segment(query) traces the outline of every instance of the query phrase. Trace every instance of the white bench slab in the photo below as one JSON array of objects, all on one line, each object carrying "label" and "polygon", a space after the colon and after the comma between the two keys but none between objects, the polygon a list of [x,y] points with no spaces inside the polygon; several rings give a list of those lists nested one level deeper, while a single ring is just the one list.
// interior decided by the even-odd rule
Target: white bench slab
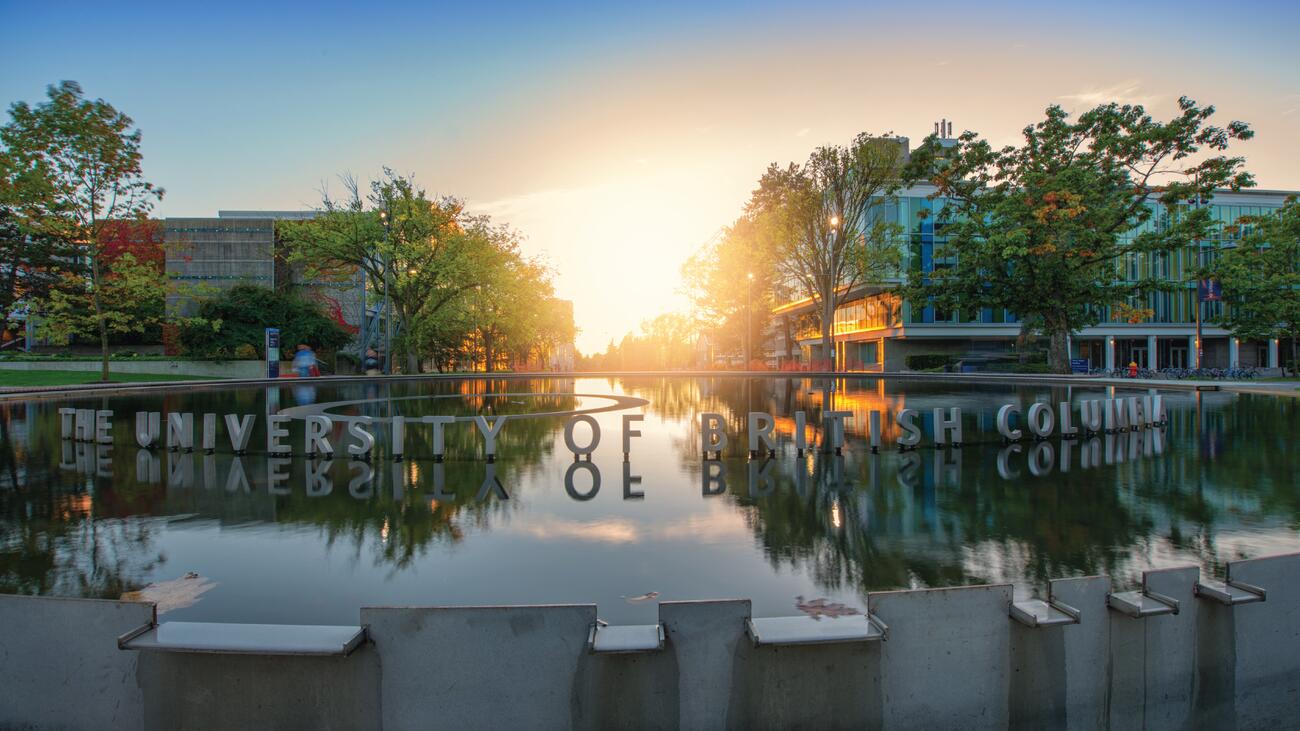
[{"label": "white bench slab", "polygon": [[1112,593],[1107,596],[1107,604],[1110,608],[1133,618],[1143,618],[1168,614],[1177,614],[1179,610],[1178,600],[1151,592],[1140,590]]},{"label": "white bench slab", "polygon": [[1205,580],[1196,583],[1193,590],[1197,596],[1215,601],[1230,606],[1248,603],[1265,601],[1266,593],[1264,589],[1251,585],[1228,581]]},{"label": "white bench slab", "polygon": [[1010,606],[1010,616],[1017,621],[1029,627],[1037,628],[1080,623],[1079,612],[1073,608],[1055,601],[1046,601],[1039,599],[1032,599],[1018,602],[1013,602]]},{"label": "white bench slab", "polygon": [[118,638],[119,649],[146,651],[272,655],[298,655],[347,656],[366,638],[365,628],[356,626],[293,625],[181,622],[165,622],[160,624],[144,626]]},{"label": "white bench slab", "polygon": [[589,648],[591,652],[612,654],[650,652],[662,650],[664,646],[665,635],[662,624],[617,626],[595,624],[589,637]]},{"label": "white bench slab", "polygon": [[815,618],[807,616],[799,616],[768,618],[754,618],[747,621],[747,631],[755,646],[770,645],[799,645],[874,641],[887,639],[887,627],[876,618],[869,615],[850,615],[850,616]]}]

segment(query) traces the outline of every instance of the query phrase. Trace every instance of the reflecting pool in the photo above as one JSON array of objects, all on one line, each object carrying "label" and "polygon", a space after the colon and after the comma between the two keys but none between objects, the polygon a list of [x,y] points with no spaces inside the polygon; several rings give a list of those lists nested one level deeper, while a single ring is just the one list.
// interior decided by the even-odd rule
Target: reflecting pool
[{"label": "reflecting pool", "polygon": [[[0,592],[114,598],[154,585],[183,587],[166,619],[244,622],[355,623],[359,606],[596,603],[603,618],[614,623],[655,622],[658,600],[751,597],[756,616],[795,615],[797,598],[862,608],[867,590],[1011,582],[1020,597],[1040,594],[1049,578],[1106,573],[1128,587],[1149,567],[1194,564],[1218,573],[1229,559],[1300,550],[1300,452],[1291,448],[1300,429],[1300,399],[1213,392],[1162,391],[1167,425],[1128,433],[1004,444],[995,426],[999,406],[1071,403],[1149,394],[1094,386],[998,385],[876,378],[829,380],[778,377],[415,380],[130,392],[107,396],[0,401]],[[137,448],[136,412],[159,412],[164,443],[169,414],[193,413],[194,452]],[[112,410],[111,447],[63,439],[63,408]],[[845,445],[838,456],[815,446],[799,458],[792,435],[801,410],[811,445],[833,438],[822,411],[845,411]],[[776,457],[749,459],[746,414],[768,412],[776,421]],[[601,438],[589,460],[576,460],[565,440],[565,425],[576,412],[599,425]],[[955,407],[963,410],[963,447],[935,448],[932,409]],[[720,459],[707,459],[700,446],[702,413],[722,414],[730,441]],[[303,454],[308,417],[328,415],[333,458]],[[267,414],[287,414],[289,458],[267,454]],[[899,453],[897,414],[913,409],[924,436],[920,449]],[[246,455],[233,453],[226,415],[255,415]],[[457,417],[444,431],[445,460],[434,458],[431,416]],[[369,462],[350,458],[358,427],[376,436]],[[391,415],[405,423],[404,459],[393,460]],[[881,450],[874,455],[867,441],[870,411],[881,412]],[[216,414],[215,452],[202,450],[203,414]],[[494,462],[486,461],[483,428],[498,426]],[[623,455],[624,415],[644,415],[632,428],[628,459]],[[570,435],[580,448],[592,439],[585,422]]]}]

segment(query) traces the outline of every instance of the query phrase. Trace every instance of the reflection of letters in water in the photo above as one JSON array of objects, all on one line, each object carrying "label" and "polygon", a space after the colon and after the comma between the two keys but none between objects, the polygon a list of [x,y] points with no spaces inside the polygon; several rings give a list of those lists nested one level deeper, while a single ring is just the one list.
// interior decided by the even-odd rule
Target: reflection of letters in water
[{"label": "reflection of letters in water", "polygon": [[[1081,470],[1164,453],[1166,413],[1161,394],[1070,402],[1032,404],[1021,425],[1019,405],[1006,404],[997,411],[996,430],[1005,443],[996,455],[996,471],[1004,479],[1017,479],[1026,471],[1034,477],[1071,470],[1076,462]],[[307,497],[323,497],[333,493],[334,420],[313,414],[304,419],[302,446],[308,459],[293,460],[288,444],[290,416],[266,416],[265,488],[272,495],[290,495],[298,467]],[[765,411],[748,414],[747,492],[755,499],[774,494],[781,479],[791,479],[798,495],[807,495],[810,464],[805,458],[807,414],[796,411],[792,438],[800,456],[790,464],[776,459],[775,419]],[[111,410],[59,409],[63,437],[60,469],[111,477]],[[866,484],[879,485],[881,460],[894,460],[898,484],[917,488],[926,472],[923,459],[913,451],[923,440],[919,411],[901,408],[894,416],[900,450],[896,457],[880,455],[882,413],[868,412]],[[240,456],[246,451],[257,416],[226,414],[224,420],[232,452],[223,481],[215,452],[217,415],[202,414],[202,486],[209,490],[223,483],[228,492],[251,492],[253,488]],[[572,500],[590,501],[601,491],[601,472],[590,459],[602,440],[598,421],[586,414],[574,414],[565,425],[563,439],[576,460],[565,472],[564,489]],[[963,416],[960,408],[933,408],[929,428],[936,448],[930,470],[935,484],[960,484],[962,471]],[[856,417],[852,411],[824,411],[824,458],[810,463],[815,483],[826,490],[849,491],[860,481],[847,474],[840,448],[846,445],[844,422]],[[718,413],[699,414],[702,460],[701,495],[707,498],[727,493],[726,420]],[[166,413],[167,483],[172,489],[194,488],[193,413]],[[136,412],[136,481],[156,485],[162,478],[160,456],[156,451],[164,418],[160,412]],[[428,428],[435,464],[412,472],[439,502],[456,502],[456,492],[448,492],[443,458],[443,428],[454,423],[453,417],[423,417],[417,421]],[[474,500],[511,499],[494,461],[497,439],[508,420],[503,414],[490,422],[480,415],[474,419],[488,460]],[[623,500],[641,500],[646,496],[630,462],[631,439],[642,434],[633,427],[643,416],[622,416]],[[359,416],[346,423],[347,453],[368,459],[376,444],[371,417]],[[359,500],[375,496],[376,471],[366,460],[349,460],[348,494]],[[406,421],[399,416],[390,426],[390,457],[402,460]],[[393,461],[388,479],[393,497],[400,498],[409,478],[401,461]],[[1023,437],[1022,425],[1037,441],[1028,446],[1018,443]],[[585,440],[574,428],[580,424],[588,426]],[[1054,434],[1063,437],[1057,444],[1044,441]],[[1078,408],[1078,427],[1072,417]]]}]

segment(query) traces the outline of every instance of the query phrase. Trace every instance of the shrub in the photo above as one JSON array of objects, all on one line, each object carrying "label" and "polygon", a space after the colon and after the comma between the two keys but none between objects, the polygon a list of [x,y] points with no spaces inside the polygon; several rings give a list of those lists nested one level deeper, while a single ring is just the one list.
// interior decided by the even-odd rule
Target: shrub
[{"label": "shrub", "polygon": [[255,360],[259,358],[258,350],[253,345],[246,343],[240,343],[234,350],[234,358],[241,360]]},{"label": "shrub", "polygon": [[939,368],[946,368],[955,364],[957,359],[951,356],[942,354],[918,354],[906,356],[905,363],[908,370],[927,370]]},{"label": "shrub", "polygon": [[275,327],[281,330],[281,352],[291,352],[295,343],[306,342],[318,349],[336,349],[351,341],[353,335],[326,315],[319,303],[308,299],[295,292],[280,292],[253,285],[237,285],[202,303],[197,314],[209,323],[220,322],[215,330],[209,325],[183,327],[179,336],[186,350],[196,355],[212,356],[220,354],[228,355],[234,350],[237,358],[242,347],[251,348],[255,358],[262,356],[265,328]]}]

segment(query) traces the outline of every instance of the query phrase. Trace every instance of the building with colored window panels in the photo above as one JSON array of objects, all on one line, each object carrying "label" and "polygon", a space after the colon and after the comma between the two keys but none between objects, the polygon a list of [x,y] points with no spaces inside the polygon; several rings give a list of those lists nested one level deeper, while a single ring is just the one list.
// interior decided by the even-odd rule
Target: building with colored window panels
[{"label": "building with colored window panels", "polygon": [[[363,317],[362,308],[364,280],[360,271],[342,272],[330,277],[306,278],[301,269],[286,262],[277,244],[275,224],[279,220],[300,220],[315,217],[315,211],[219,211],[217,218],[167,218],[164,223],[166,270],[172,279],[192,285],[199,285],[206,295],[242,284],[269,288],[298,287],[309,297],[320,302],[327,315],[352,332],[360,332]],[[198,306],[190,295],[169,294],[167,302],[168,311],[189,314]]]},{"label": "building with colored window panels", "polygon": [[[832,356],[841,371],[895,371],[907,369],[909,356],[931,355],[977,363],[1010,357],[1021,327],[1013,313],[985,308],[977,313],[947,312],[931,306],[915,307],[890,291],[905,279],[905,272],[932,272],[955,264],[954,252],[948,251],[943,222],[934,214],[945,206],[942,199],[930,200],[935,188],[922,184],[901,192],[895,200],[880,203],[868,214],[903,226],[901,269],[881,282],[856,287],[836,310],[833,327],[834,353],[822,353],[821,331],[816,327],[814,302],[806,298],[775,307],[766,350],[780,366],[790,362],[826,367]],[[1125,282],[1155,277],[1175,284],[1172,291],[1150,293],[1130,305],[1151,311],[1143,323],[1118,322],[1110,307],[1103,307],[1098,324],[1074,334],[1070,342],[1071,358],[1085,359],[1091,368],[1122,368],[1135,361],[1141,368],[1187,368],[1195,366],[1197,306],[1197,282],[1192,272],[1248,233],[1249,227],[1236,225],[1241,218],[1262,215],[1280,207],[1295,191],[1261,190],[1221,191],[1207,202],[1218,225],[1217,235],[1166,254],[1129,253],[1116,262],[1116,278]],[[1278,341],[1240,341],[1218,325],[1224,302],[1201,302],[1203,350],[1202,368],[1279,367]],[[1144,226],[1168,226],[1168,214],[1161,208]]]}]

